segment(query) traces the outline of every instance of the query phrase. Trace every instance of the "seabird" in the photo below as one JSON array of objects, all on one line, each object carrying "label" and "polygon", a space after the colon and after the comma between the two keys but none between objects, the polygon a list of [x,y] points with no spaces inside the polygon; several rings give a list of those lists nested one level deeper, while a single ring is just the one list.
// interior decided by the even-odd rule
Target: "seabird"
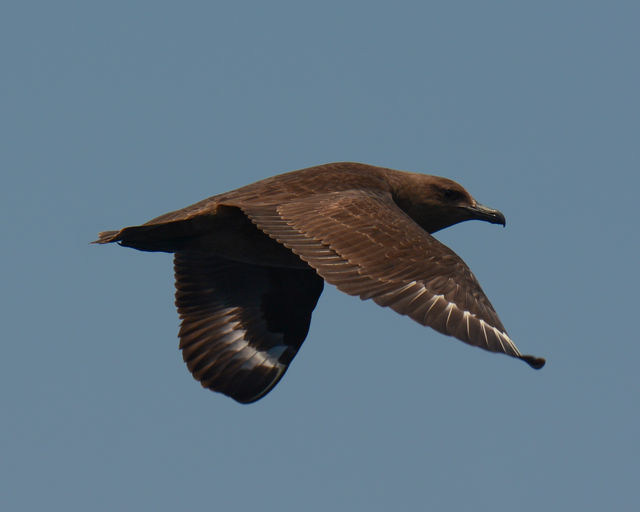
[{"label": "seabird", "polygon": [[520,353],[470,269],[453,251],[431,236],[434,232],[463,221],[474,219],[505,225],[505,217],[500,211],[481,205],[459,184],[446,178],[341,161],[274,176],[160,216],[144,224],[101,233],[95,243],[114,243],[144,251],[174,252],[177,308],[182,321],[179,333],[181,353],[191,373],[204,387],[224,394],[242,403],[253,403],[266,395],[280,381],[308,333],[312,313],[326,281],[348,294],[375,301],[426,326],[480,348],[518,358],[539,370],[546,360]]}]

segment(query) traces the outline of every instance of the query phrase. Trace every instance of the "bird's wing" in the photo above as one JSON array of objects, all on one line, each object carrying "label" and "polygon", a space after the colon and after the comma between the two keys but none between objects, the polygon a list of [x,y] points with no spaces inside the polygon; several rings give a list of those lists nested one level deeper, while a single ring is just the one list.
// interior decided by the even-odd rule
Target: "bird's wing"
[{"label": "bird's wing", "polygon": [[239,205],[248,217],[263,231],[290,249],[311,266],[327,281],[346,293],[375,301],[438,331],[490,351],[504,353],[524,360],[535,368],[542,367],[544,360],[522,355],[507,334],[494,309],[467,265],[451,250],[422,229],[396,205],[388,194],[371,190],[351,190],[307,197],[303,200],[268,206]]},{"label": "bird's wing", "polygon": [[307,335],[312,312],[323,289],[323,280],[311,269],[290,269],[263,267],[228,260],[198,252],[177,252],[174,260],[176,284],[176,303],[182,321],[179,337],[183,357],[193,375],[205,387],[225,394],[242,403],[249,403],[260,399],[272,389],[282,377]]}]

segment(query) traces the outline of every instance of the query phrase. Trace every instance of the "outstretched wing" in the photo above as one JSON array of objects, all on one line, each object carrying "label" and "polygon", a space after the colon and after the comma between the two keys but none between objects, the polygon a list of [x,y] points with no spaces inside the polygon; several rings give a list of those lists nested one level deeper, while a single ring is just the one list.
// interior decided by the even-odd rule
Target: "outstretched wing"
[{"label": "outstretched wing", "polygon": [[268,206],[238,205],[259,228],[290,249],[311,266],[327,281],[346,293],[375,301],[438,331],[490,351],[503,353],[522,359],[535,368],[541,368],[545,360],[522,355],[507,334],[494,309],[467,265],[451,250],[422,229],[396,205],[388,194],[373,190],[350,190],[307,197],[303,200]]},{"label": "outstretched wing", "polygon": [[182,322],[179,334],[183,357],[191,373],[205,387],[225,394],[242,403],[254,402],[269,392],[283,376],[307,335],[312,312],[323,289],[323,280],[311,269],[296,269],[264,267],[223,259],[203,252],[176,252],[174,261],[176,282],[176,303]]}]

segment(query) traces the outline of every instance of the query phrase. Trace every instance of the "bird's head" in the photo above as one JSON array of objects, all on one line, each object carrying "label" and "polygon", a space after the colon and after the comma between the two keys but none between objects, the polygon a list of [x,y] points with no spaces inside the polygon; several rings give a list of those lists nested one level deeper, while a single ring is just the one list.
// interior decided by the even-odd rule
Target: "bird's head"
[{"label": "bird's head", "polygon": [[396,181],[393,192],[394,199],[400,208],[429,233],[433,233],[439,230],[463,221],[476,219],[492,223],[505,225],[506,221],[504,215],[499,211],[485,206],[479,203],[459,184],[449,179],[441,177],[411,173],[403,173],[403,179]]}]

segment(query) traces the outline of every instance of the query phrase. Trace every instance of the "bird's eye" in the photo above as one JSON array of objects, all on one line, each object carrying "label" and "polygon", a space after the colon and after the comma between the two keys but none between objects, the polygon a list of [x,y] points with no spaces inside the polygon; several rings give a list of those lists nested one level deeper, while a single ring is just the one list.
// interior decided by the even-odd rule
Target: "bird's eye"
[{"label": "bird's eye", "polygon": [[462,196],[462,195],[459,191],[452,189],[444,189],[443,194],[445,200],[450,201],[459,200]]}]

